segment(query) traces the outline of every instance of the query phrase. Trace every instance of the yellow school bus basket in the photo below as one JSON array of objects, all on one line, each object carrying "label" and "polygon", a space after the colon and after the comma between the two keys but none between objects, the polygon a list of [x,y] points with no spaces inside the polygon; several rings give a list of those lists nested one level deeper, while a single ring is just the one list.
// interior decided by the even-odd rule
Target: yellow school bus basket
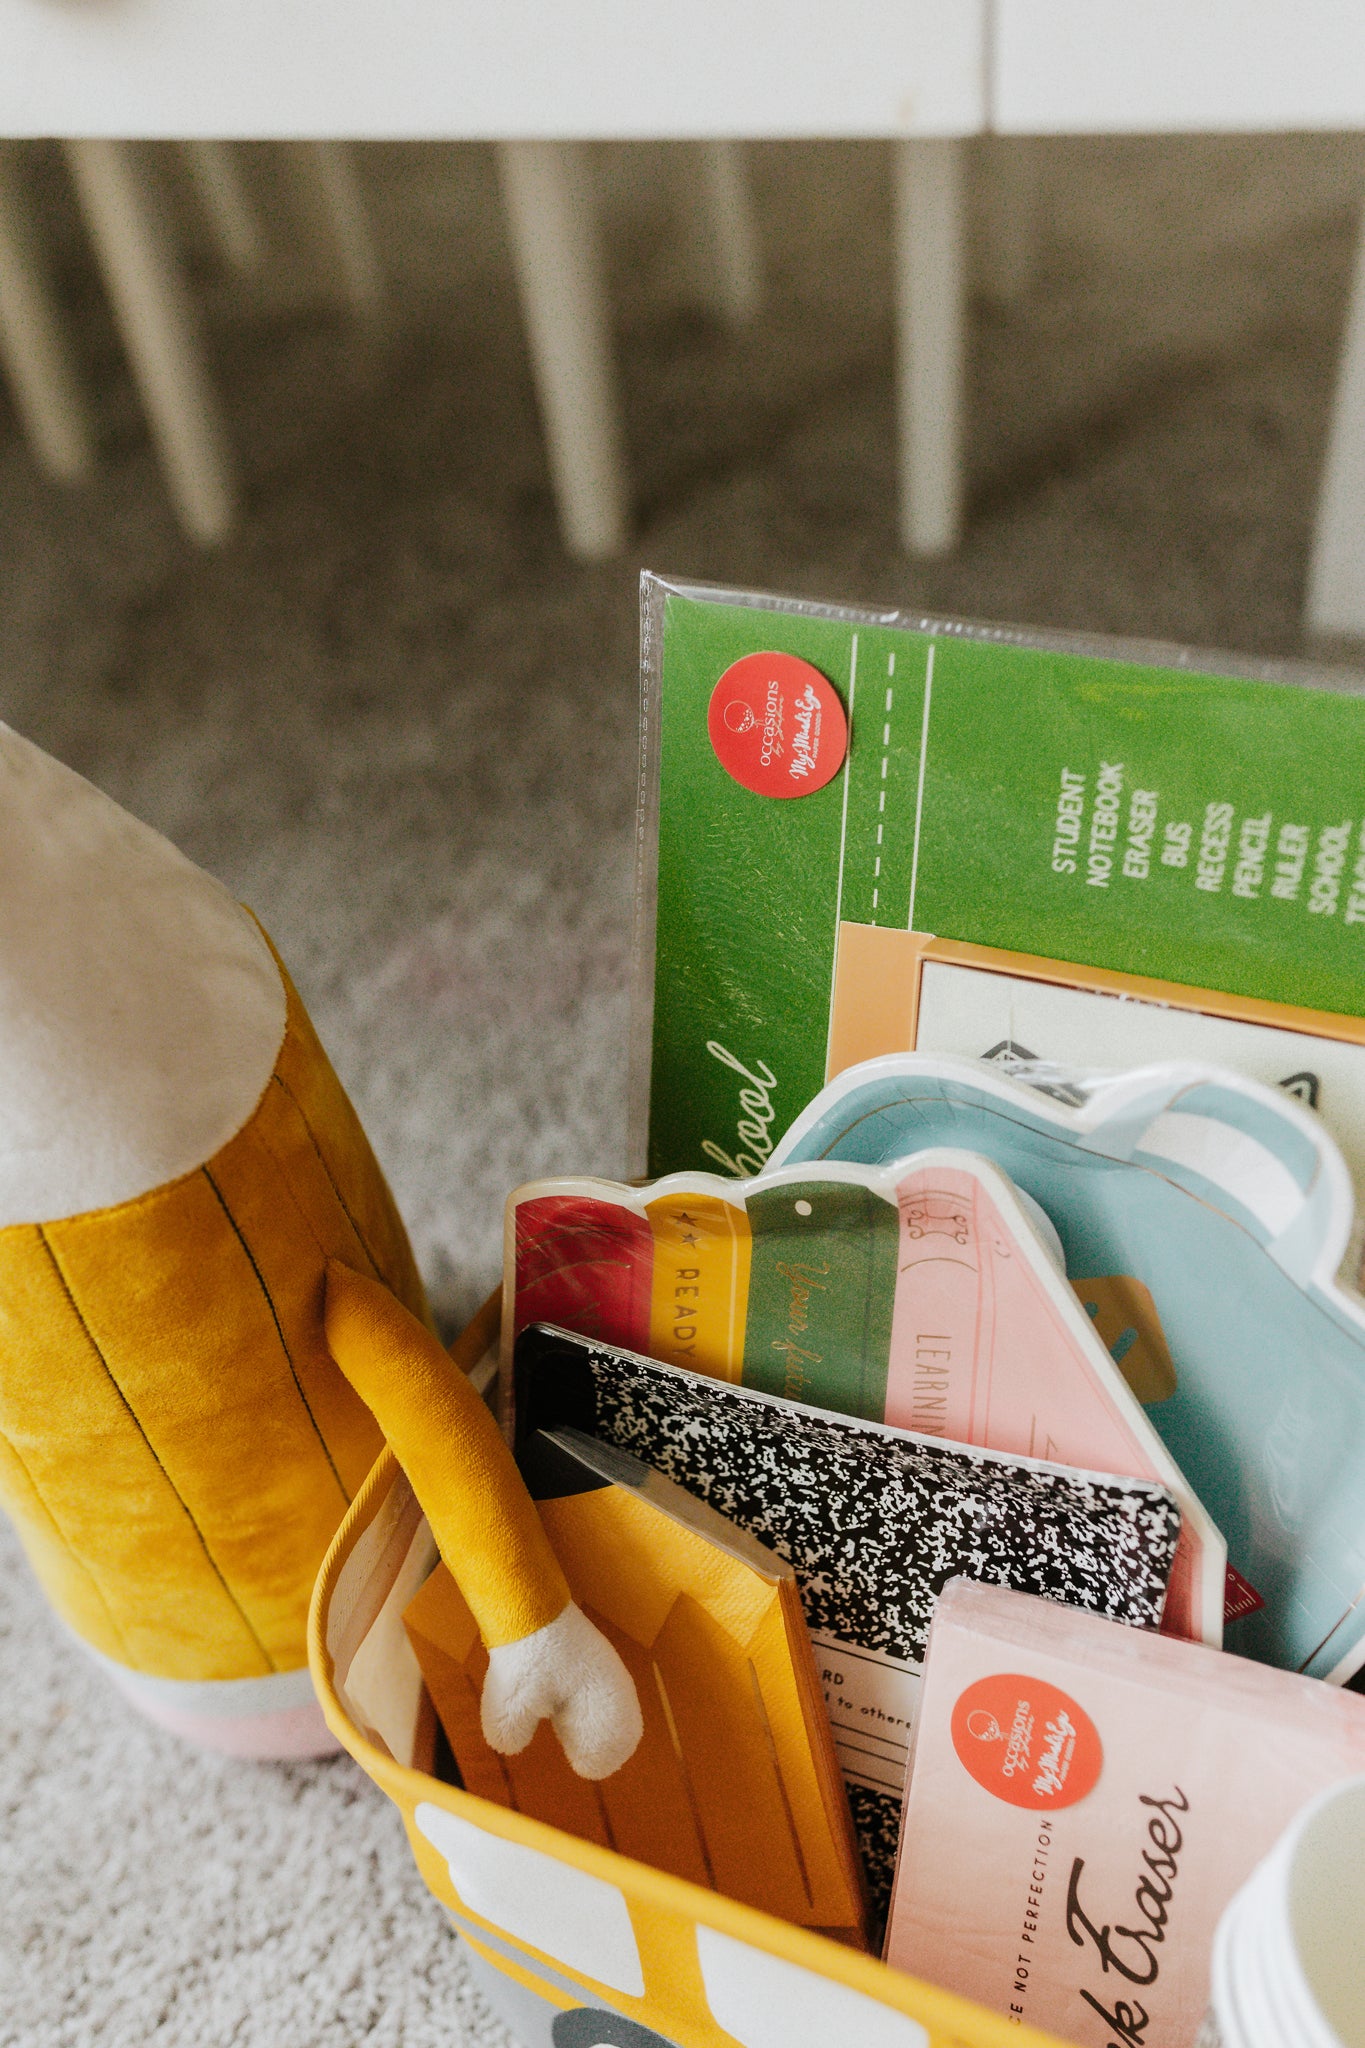
[{"label": "yellow school bus basket", "polygon": [[[1049,2038],[893,1970],[865,1955],[467,1793],[431,1775],[435,1722],[400,1616],[435,1562],[436,1551],[415,1496],[391,1454],[384,1453],[352,1505],[319,1574],[310,1619],[310,1663],[326,1718],[336,1737],[400,1810],[421,1875],[463,1936],[475,1973],[490,2002],[525,2048],[1006,2048],[1046,2048]],[[466,1371],[475,1367],[496,1329],[496,1298],[472,1323],[452,1354]]]}]

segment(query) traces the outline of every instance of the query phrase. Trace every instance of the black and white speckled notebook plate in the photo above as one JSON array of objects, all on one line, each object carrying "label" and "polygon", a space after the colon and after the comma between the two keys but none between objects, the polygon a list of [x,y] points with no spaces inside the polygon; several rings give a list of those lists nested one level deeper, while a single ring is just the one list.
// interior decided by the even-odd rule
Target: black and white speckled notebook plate
[{"label": "black and white speckled notebook plate", "polygon": [[813,1409],[538,1325],[522,1332],[514,1354],[518,1435],[570,1425],[637,1456],[779,1551],[796,1569],[874,1899],[884,1909],[891,1879],[920,1671],[935,1599],[948,1579],[958,1575],[1047,1597],[1120,1622],[1152,1628],[1159,1622],[1179,1531],[1179,1509],[1162,1487],[963,1446]]}]

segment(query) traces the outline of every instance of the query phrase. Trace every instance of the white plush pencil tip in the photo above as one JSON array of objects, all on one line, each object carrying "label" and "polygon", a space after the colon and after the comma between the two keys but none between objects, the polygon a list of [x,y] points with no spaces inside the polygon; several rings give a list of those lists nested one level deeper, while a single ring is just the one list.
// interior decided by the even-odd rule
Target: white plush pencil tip
[{"label": "white plush pencil tip", "polygon": [[44,1222],[133,1199],[192,1170],[229,1140],[249,1117],[269,1078],[285,1031],[286,1004],[282,979],[262,934],[232,896],[163,838],[77,774],[0,724],[0,1224]]}]

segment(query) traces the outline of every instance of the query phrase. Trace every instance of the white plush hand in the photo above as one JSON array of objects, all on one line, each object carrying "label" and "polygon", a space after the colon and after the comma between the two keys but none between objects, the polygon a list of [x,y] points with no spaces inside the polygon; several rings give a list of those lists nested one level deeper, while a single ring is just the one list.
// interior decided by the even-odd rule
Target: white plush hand
[{"label": "white plush hand", "polygon": [[618,1653],[576,1604],[571,1603],[549,1624],[529,1636],[492,1650],[482,1696],[481,1715],[484,1737],[499,1753],[518,1754],[528,1745],[540,1721],[548,1716],[575,1773],[592,1781],[610,1776],[633,1755],[644,1730],[634,1681]]}]

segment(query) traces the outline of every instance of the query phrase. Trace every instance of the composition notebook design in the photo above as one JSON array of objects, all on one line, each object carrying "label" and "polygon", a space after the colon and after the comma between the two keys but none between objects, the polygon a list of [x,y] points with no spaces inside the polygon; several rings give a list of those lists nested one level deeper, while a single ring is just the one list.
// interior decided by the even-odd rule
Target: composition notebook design
[{"label": "composition notebook design", "polygon": [[[658,791],[657,893],[652,818],[642,823],[635,1110],[653,1176],[689,1169],[754,1173],[825,1079],[861,1058],[907,1049],[1124,1067],[1155,1056],[1220,1062],[1314,1100],[1365,1177],[1365,881],[1365,701],[1347,691],[1196,669],[1189,655],[1111,643],[1106,654],[1061,635],[1039,645],[1002,630],[646,580],[643,587],[644,791]],[[768,652],[809,662],[841,700],[851,737],[840,772],[814,792],[778,801],[728,774],[712,745],[707,713],[718,681],[734,663]]]},{"label": "composition notebook design", "polygon": [[1120,1621],[1157,1627],[1179,1535],[1179,1510],[1164,1489],[950,1444],[808,1408],[541,1326],[532,1326],[516,1341],[515,1392],[519,1442],[538,1429],[578,1428],[640,1458],[773,1547],[796,1571],[874,1900],[884,1912],[894,1861],[919,1674],[936,1596],[949,1578],[959,1574],[1035,1593]]}]

